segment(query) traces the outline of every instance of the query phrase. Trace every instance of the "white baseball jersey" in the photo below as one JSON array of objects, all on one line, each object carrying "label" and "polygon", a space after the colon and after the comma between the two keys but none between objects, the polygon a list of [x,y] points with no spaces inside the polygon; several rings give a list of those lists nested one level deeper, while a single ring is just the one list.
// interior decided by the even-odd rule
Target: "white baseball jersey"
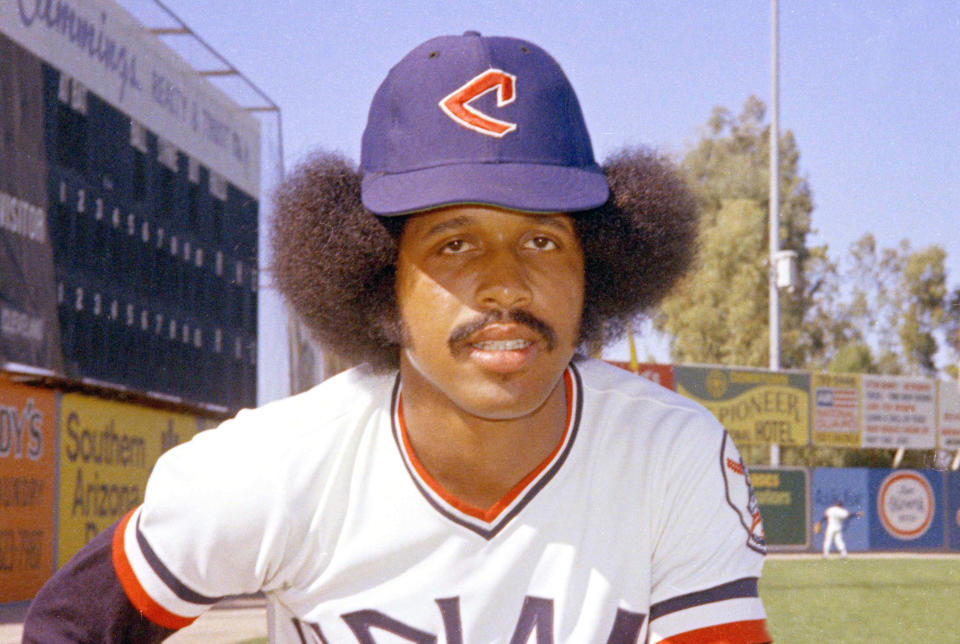
[{"label": "white baseball jersey", "polygon": [[142,505],[118,527],[114,541],[114,565],[131,601],[153,621],[179,628],[225,595],[263,591],[268,600],[271,642],[472,644],[694,642],[713,636],[732,642],[767,642],[764,612],[756,590],[764,549],[759,516],[744,466],[727,434],[703,407],[655,384],[596,360],[577,361],[564,374],[569,412],[566,431],[551,455],[492,508],[475,508],[446,493],[425,471],[410,448],[403,421],[402,387],[396,375],[373,375],[361,366],[339,375],[303,394],[246,412],[166,453],[155,466]]},{"label": "white baseball jersey", "polygon": [[824,513],[827,521],[827,530],[832,531],[837,531],[842,530],[845,520],[850,517],[850,512],[841,506],[834,505],[827,508]]}]

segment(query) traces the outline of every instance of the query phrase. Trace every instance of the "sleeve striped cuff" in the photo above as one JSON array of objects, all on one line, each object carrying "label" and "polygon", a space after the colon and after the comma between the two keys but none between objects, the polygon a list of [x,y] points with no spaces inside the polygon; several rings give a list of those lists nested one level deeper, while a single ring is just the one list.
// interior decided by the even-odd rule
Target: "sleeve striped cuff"
[{"label": "sleeve striped cuff", "polygon": [[169,629],[181,629],[190,624],[220,598],[202,596],[180,582],[158,558],[139,529],[140,507],[123,517],[115,532],[112,547],[112,558],[115,571],[130,602],[152,622]]},{"label": "sleeve striped cuff", "polygon": [[766,616],[759,597],[756,578],[749,577],[704,590],[668,599],[651,606],[650,644],[757,644],[772,641],[766,629]]},{"label": "sleeve striped cuff", "polygon": [[663,639],[650,638],[651,643],[656,642],[663,644],[766,644],[773,641],[766,629],[765,620],[748,620],[750,621],[737,622],[690,631]]}]

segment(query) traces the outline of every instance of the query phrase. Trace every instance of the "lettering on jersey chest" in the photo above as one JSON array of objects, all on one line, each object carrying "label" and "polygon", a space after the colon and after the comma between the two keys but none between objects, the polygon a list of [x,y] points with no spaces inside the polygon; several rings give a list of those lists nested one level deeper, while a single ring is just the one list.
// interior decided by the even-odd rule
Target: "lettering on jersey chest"
[{"label": "lettering on jersey chest", "polygon": [[[339,616],[355,637],[358,644],[377,644],[382,641],[377,635],[390,635],[390,643],[399,640],[417,644],[437,644],[441,642],[439,633],[431,633],[405,623],[376,609],[365,609],[344,614]],[[554,644],[554,603],[552,599],[527,596],[523,602],[519,617],[513,626],[510,644],[550,644]],[[459,597],[435,599],[438,615],[442,619],[444,644],[472,644],[464,640]],[[614,622],[605,644],[635,644],[638,640],[646,618],[645,614],[635,613],[621,608],[616,611]],[[324,635],[321,624],[306,622],[293,618],[292,624],[302,644],[332,644]],[[505,624],[505,637],[511,625]]]}]

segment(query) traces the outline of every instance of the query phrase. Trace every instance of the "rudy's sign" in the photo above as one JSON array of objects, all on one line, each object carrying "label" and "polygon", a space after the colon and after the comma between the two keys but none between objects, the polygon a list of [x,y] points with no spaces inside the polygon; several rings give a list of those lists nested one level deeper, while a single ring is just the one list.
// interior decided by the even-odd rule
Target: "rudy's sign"
[{"label": "rudy's sign", "polygon": [[702,404],[710,410],[724,426],[738,445],[759,444],[803,445],[808,443],[809,410],[809,374],[729,369],[717,367],[701,367],[675,366],[674,373],[676,391]]},{"label": "rudy's sign", "polygon": [[0,376],[0,603],[30,599],[52,572],[53,561],[56,436],[56,400],[52,391],[23,386]]}]

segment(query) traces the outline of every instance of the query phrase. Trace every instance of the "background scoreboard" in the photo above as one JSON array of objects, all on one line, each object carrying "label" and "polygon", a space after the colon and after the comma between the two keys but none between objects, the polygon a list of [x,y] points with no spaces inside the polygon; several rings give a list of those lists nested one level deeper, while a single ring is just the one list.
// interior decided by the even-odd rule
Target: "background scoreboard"
[{"label": "background scoreboard", "polygon": [[8,2],[0,10],[0,227],[0,360],[43,368],[72,379],[87,379],[233,409],[256,404],[259,123],[140,26],[125,10],[108,0],[77,0],[54,3]]}]

